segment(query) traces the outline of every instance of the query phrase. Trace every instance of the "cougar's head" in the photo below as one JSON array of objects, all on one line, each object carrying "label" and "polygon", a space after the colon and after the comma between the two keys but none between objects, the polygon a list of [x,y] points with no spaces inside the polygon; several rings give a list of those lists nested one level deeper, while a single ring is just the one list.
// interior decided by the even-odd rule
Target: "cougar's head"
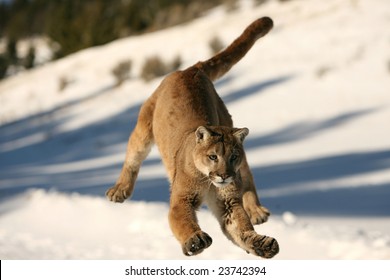
[{"label": "cougar's head", "polygon": [[248,135],[249,131],[246,127],[241,129],[218,126],[209,127],[201,126],[197,128],[195,133],[196,137],[196,145],[193,152],[194,162],[197,169],[203,174],[217,187],[224,187],[233,182],[240,167],[244,156],[243,143],[244,138]]}]

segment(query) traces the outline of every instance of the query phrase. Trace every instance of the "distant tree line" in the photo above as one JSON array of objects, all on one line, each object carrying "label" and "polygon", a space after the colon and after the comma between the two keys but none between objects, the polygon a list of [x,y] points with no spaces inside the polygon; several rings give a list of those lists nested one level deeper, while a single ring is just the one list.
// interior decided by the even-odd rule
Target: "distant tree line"
[{"label": "distant tree line", "polygon": [[[17,44],[19,40],[36,36],[46,36],[53,44],[53,58],[57,59],[82,49],[103,44],[119,38],[156,30],[189,21],[199,16],[207,10],[218,5],[224,4],[229,11],[237,7],[237,0],[209,0],[205,1],[193,0],[67,0],[9,0],[0,2],[0,38],[7,43],[4,51],[0,53],[0,79],[3,78],[10,66],[28,68],[34,67],[35,51],[34,46],[30,47],[25,57],[21,59],[17,53]],[[255,4],[261,4],[269,0],[253,0]]]},{"label": "distant tree line", "polygon": [[[21,39],[41,35],[48,37],[60,47],[55,49],[54,58],[60,58],[82,49],[107,43],[118,38],[160,29],[188,21],[200,15],[207,10],[228,0],[210,0],[206,1],[188,0],[85,0],[13,0],[0,2],[0,38],[5,39],[7,46],[4,53],[0,54],[0,78],[4,75],[8,65],[23,62],[17,61],[16,44]],[[23,59],[24,66],[31,66],[31,59],[34,59],[34,48],[29,51],[29,58]]]},{"label": "distant tree line", "polygon": [[7,38],[12,41],[35,35],[46,35],[61,46],[56,56],[61,57],[84,48],[104,44],[118,38],[131,35],[163,28],[190,20],[198,16],[205,10],[224,2],[224,0],[211,0],[207,1],[185,0],[85,0],[14,0],[0,3],[0,37]]}]

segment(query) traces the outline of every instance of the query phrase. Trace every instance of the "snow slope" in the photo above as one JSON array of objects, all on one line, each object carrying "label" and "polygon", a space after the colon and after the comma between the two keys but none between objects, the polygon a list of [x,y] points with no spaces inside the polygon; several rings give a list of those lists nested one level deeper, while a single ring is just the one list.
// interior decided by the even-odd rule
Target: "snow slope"
[{"label": "snow slope", "polygon": [[[104,197],[105,190],[114,183],[121,167],[128,136],[134,126],[140,106],[162,79],[146,83],[138,78],[144,58],[156,54],[168,61],[180,54],[185,67],[210,56],[208,42],[216,35],[227,44],[240,34],[244,27],[257,17],[268,15],[274,19],[275,27],[267,36],[259,41],[244,59],[215,85],[224,100],[238,127],[245,126],[251,130],[245,146],[262,201],[273,213],[269,222],[256,227],[257,231],[277,238],[282,249],[276,259],[390,259],[390,253],[390,111],[390,30],[390,6],[386,0],[312,1],[295,0],[284,3],[273,1],[254,7],[252,1],[242,1],[239,10],[227,14],[222,6],[188,24],[141,36],[119,40],[101,47],[92,48],[3,81],[0,85],[0,259],[180,259],[184,257],[167,224],[169,190],[156,148],[143,165],[133,198],[123,204],[111,204]],[[199,212],[200,226],[213,237],[213,245],[195,259],[256,259],[227,242],[207,208]],[[132,77],[117,89],[110,69],[127,58],[133,61]],[[70,82],[63,91],[59,90],[61,78]]]}]

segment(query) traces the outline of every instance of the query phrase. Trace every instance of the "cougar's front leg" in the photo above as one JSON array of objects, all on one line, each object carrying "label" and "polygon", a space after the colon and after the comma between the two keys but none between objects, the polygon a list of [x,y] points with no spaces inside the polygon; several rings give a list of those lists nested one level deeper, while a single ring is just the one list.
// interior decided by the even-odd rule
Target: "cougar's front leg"
[{"label": "cougar's front leg", "polygon": [[169,215],[169,222],[172,232],[181,244],[183,253],[187,256],[190,256],[198,254],[211,245],[212,241],[211,237],[206,233],[201,230],[198,224],[195,211],[199,207],[201,203],[199,195],[192,193],[187,193],[180,190],[176,190],[174,185],[172,186]]},{"label": "cougar's front leg", "polygon": [[141,108],[136,126],[129,139],[127,147],[126,156],[120,175],[115,185],[107,190],[106,195],[109,200],[115,202],[123,202],[126,198],[130,197],[133,191],[135,182],[141,165],[143,161],[149,153],[153,144],[152,119],[154,107],[154,99],[149,99]]},{"label": "cougar's front leg", "polygon": [[254,229],[249,217],[243,207],[240,199],[236,197],[237,198],[220,198],[216,200],[215,204],[210,207],[217,217],[220,223],[222,230],[227,237],[237,245],[249,253],[265,258],[271,258],[279,252],[279,245],[275,238],[257,234]]},{"label": "cougar's front leg", "polygon": [[253,225],[259,224],[263,223],[267,221],[270,214],[269,210],[265,207],[261,205],[258,197],[253,177],[246,159],[244,159],[240,172],[242,178],[243,196],[243,204],[244,208],[248,215]]}]

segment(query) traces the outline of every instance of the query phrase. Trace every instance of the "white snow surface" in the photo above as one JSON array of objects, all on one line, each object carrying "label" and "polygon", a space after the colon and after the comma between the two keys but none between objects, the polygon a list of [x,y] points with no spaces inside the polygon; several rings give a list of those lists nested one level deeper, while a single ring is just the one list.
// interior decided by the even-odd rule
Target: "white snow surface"
[{"label": "white snow surface", "polygon": [[[153,149],[142,167],[132,199],[122,204],[110,203],[104,196],[105,190],[115,182],[121,168],[128,137],[136,121],[139,107],[158,85],[161,77],[147,84],[138,77],[145,58],[156,54],[168,62],[179,54],[183,61],[182,69],[210,56],[208,42],[216,35],[228,45],[253,19],[269,15],[274,21],[274,29],[257,43],[249,53],[224,77],[215,84],[232,115],[237,127],[248,127],[250,131],[245,146],[262,202],[273,213],[267,223],[255,227],[257,232],[275,237],[279,242],[281,251],[274,259],[390,259],[390,28],[390,6],[387,0],[269,1],[265,5],[254,6],[252,1],[242,0],[239,8],[231,13],[221,6],[190,23],[149,34],[122,39],[100,47],[91,48],[0,82],[0,259],[187,259],[171,232],[167,221],[169,188],[157,149]],[[211,247],[191,259],[257,259],[231,243],[223,236],[215,218],[203,207],[198,214],[200,226],[214,238]],[[115,87],[111,69],[120,62],[129,59],[133,62],[131,77],[121,87]],[[59,91],[60,79],[68,80],[67,88]]]}]

